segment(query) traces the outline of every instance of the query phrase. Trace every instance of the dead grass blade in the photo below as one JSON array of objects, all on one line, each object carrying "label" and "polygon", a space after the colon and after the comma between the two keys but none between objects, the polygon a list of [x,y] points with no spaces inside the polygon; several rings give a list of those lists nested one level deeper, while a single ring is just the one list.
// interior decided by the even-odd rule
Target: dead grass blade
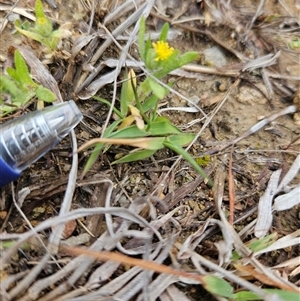
[{"label": "dead grass blade", "polygon": [[57,98],[57,102],[63,102],[63,99],[56,81],[49,71],[32,52],[22,46],[18,46],[17,48],[20,52],[26,61],[26,62],[30,67],[32,75],[45,87],[49,89],[55,94]]},{"label": "dead grass blade", "polygon": [[280,117],[285,115],[295,113],[299,109],[294,104],[283,109],[277,113],[273,114],[270,116],[262,120],[243,133],[241,136],[235,139],[230,141],[223,145],[221,145],[208,151],[207,154],[211,155],[224,150],[225,149],[235,144],[258,131],[271,122]]},{"label": "dead grass blade", "polygon": [[240,271],[246,273],[247,277],[249,275],[258,280],[262,283],[273,287],[277,287],[284,290],[291,291],[295,292],[296,291],[290,288],[290,287],[279,282],[276,282],[272,279],[268,278],[265,274],[258,271],[255,268],[248,265],[249,266],[241,265],[243,264],[239,264],[234,266]]},{"label": "dead grass blade", "polygon": [[[79,95],[83,88],[87,87],[98,74],[102,67],[101,63],[95,67],[93,66],[98,60],[102,54],[111,44],[114,40],[113,38],[117,36],[127,29],[130,26],[136,22],[146,8],[148,4],[146,2],[138,9],[123,23],[118,27],[111,33],[111,37],[107,38],[105,42],[101,46],[93,56],[89,63],[92,67],[93,72],[89,76],[87,72],[86,72],[81,75],[81,79],[79,81],[81,84],[74,90]],[[135,37],[137,29],[138,22],[137,22],[135,27],[136,29],[132,33],[132,38]],[[132,44],[131,38],[127,44],[126,49]],[[115,71],[119,74],[119,68]],[[124,51],[126,54],[127,52],[125,48]],[[87,97],[86,93],[85,96],[80,97]]]},{"label": "dead grass blade", "polygon": [[162,264],[157,264],[156,262],[150,261],[129,257],[120,253],[112,252],[97,252],[81,248],[61,246],[60,249],[62,252],[77,256],[84,255],[92,257],[100,261],[105,261],[112,260],[120,263],[124,265],[136,266],[145,269],[159,273],[163,273],[185,278],[191,279],[201,283],[203,280],[203,276],[188,273],[181,271],[176,270]]},{"label": "dead grass blade", "polygon": [[272,224],[273,217],[272,214],[272,202],[277,189],[282,169],[279,169],[272,174],[270,179],[266,190],[262,197],[260,198],[258,206],[258,215],[257,222],[255,228],[255,236],[259,238],[264,237],[269,230]]}]

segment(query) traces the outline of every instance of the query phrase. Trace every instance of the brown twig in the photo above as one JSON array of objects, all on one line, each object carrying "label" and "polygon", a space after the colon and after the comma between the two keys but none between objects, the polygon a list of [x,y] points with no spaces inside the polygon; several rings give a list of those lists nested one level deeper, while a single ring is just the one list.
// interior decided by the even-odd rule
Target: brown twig
[{"label": "brown twig", "polygon": [[60,250],[64,253],[77,256],[84,255],[92,257],[100,261],[107,261],[112,260],[120,263],[126,265],[137,266],[149,270],[160,273],[164,273],[177,276],[186,278],[198,281],[203,284],[204,276],[188,273],[174,269],[168,266],[154,262],[155,261],[144,260],[127,256],[120,253],[114,252],[98,252],[86,249],[74,247],[60,246]]},{"label": "brown twig", "polygon": [[229,222],[232,226],[234,222],[234,211],[235,195],[234,182],[232,170],[232,158],[233,146],[232,146],[230,154],[228,172],[228,177],[229,195],[229,209],[230,207],[229,214]]}]

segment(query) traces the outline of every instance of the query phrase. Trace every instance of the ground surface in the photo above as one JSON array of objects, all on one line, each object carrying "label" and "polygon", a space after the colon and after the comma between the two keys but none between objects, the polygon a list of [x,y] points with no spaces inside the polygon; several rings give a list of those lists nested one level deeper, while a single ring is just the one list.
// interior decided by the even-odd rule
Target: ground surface
[{"label": "ground surface", "polygon": [[[128,207],[132,200],[151,195],[159,198],[166,202],[168,211],[183,205],[178,214],[181,231],[176,241],[182,244],[209,217],[218,218],[213,196],[213,191],[201,181],[193,187],[186,186],[197,179],[197,174],[183,159],[174,168],[172,165],[177,157],[175,153],[167,150],[159,151],[153,158],[133,163],[114,166],[109,165],[117,154],[127,152],[127,148],[121,146],[111,148],[97,160],[83,180],[80,176],[89,155],[88,151],[79,154],[79,164],[78,183],[83,186],[76,188],[71,209],[95,207],[104,205],[103,188],[92,185],[84,185],[98,179],[106,178],[111,180],[114,185],[111,201],[112,206]],[[231,88],[238,76],[223,76],[204,74],[198,74],[196,79],[172,75],[166,81],[175,79],[176,83],[173,88],[188,99],[195,99],[206,114],[211,115],[218,108],[208,127],[203,127],[204,120],[201,112],[191,113],[173,110],[165,110],[162,114],[184,131],[202,132],[199,138],[189,151],[194,158],[201,158],[220,145],[240,136],[260,120],[273,114],[292,104],[300,81],[271,78],[273,86],[285,87],[285,91],[276,89],[270,97],[259,72],[246,72],[241,76],[238,86]],[[294,161],[299,151],[299,139],[292,143],[299,135],[300,129],[292,115],[286,115],[275,120],[262,129],[237,143],[232,154],[235,189],[235,219],[242,219],[234,225],[237,233],[257,217],[255,209],[260,197],[264,192],[273,171],[282,168],[287,171]],[[67,137],[58,147],[34,164],[25,172],[16,186],[18,190],[28,186],[30,190],[22,209],[33,226],[49,218],[57,215],[65,191],[72,162],[70,141]],[[69,54],[76,37],[80,36],[83,24],[90,21],[90,12],[83,7],[80,1],[55,1],[57,9],[46,6],[50,16],[59,26],[71,21],[70,30],[73,35],[65,41],[53,62],[47,66],[58,83],[63,97],[75,99],[84,116],[83,121],[75,130],[79,146],[90,139],[99,137],[108,112],[107,107],[92,99],[81,100],[75,92],[74,82],[66,82],[65,76],[69,66],[72,62],[68,55],[62,55],[62,49]],[[180,36],[174,40],[170,39],[170,44],[181,51],[193,50],[201,52],[218,44],[203,34],[192,33],[176,26],[170,26],[180,31]],[[10,45],[20,45],[31,48],[40,60],[45,59],[38,43],[34,43],[15,33],[11,21],[2,33],[0,47],[2,71],[6,64],[7,52]],[[270,233],[277,232],[279,238],[300,229],[300,205],[275,214]],[[4,214],[2,231],[13,233],[22,233],[29,228],[16,210],[10,208],[11,192],[8,187],[2,194],[6,202],[1,209]],[[234,29],[241,20],[231,26],[218,26],[213,20],[208,28],[217,40],[224,42],[246,56],[253,57],[253,49],[237,42]],[[278,62],[268,70],[281,76],[300,77],[299,56],[283,50]],[[228,185],[227,174],[231,147],[210,156],[206,169],[214,180],[221,165],[226,169],[225,193],[223,199],[223,206],[228,211]],[[260,260],[265,266],[274,266],[299,254],[299,245],[261,255]],[[282,16],[299,16],[294,0],[284,1],[285,7],[276,1],[267,1],[263,11],[265,15],[278,14]],[[19,256],[15,263],[10,263],[9,273],[18,273],[35,265],[33,261],[39,261],[42,251],[38,249]],[[217,263],[218,251],[213,243],[220,239],[220,232],[207,236],[196,248],[198,253]],[[240,62],[232,53],[219,47],[220,55],[225,62],[226,67],[218,66],[219,60],[213,62],[203,59],[200,63],[214,67],[222,73],[228,69],[238,70]],[[255,45],[264,55],[268,53],[263,43],[276,44],[275,31],[262,30],[258,28],[253,30]],[[211,297],[199,298],[204,292],[199,285],[184,286],[180,284],[176,286],[191,300],[207,300]],[[189,107],[187,101],[177,95],[170,94],[162,101],[161,110],[173,107]],[[91,228],[96,238],[103,233],[106,227],[102,219],[96,222],[87,217],[82,223]],[[243,12],[247,10],[253,15],[259,1],[233,1],[235,9]],[[114,0],[110,5],[103,3],[102,10],[95,15],[93,26],[94,30],[108,13],[104,8],[113,11]],[[169,7],[165,7],[169,17],[173,18],[183,10],[180,2],[170,1]],[[111,83],[96,93],[101,97],[111,100],[113,88]],[[120,53],[116,47],[112,46],[103,54],[103,59],[112,58],[118,59]],[[152,16],[147,21],[148,30],[157,31],[162,21]],[[204,7],[195,4],[185,11],[184,17],[197,13],[202,15]],[[201,20],[183,23],[200,30],[205,28]],[[40,278],[55,274],[56,268],[49,265],[49,270],[41,272]],[[71,235],[75,237],[86,232],[78,223],[76,228]],[[190,263],[183,260],[180,264],[188,271],[193,271],[194,267]],[[108,26],[111,31],[126,17],[122,16]],[[21,1],[17,6],[30,8],[33,1]],[[229,96],[222,106],[218,106],[228,90]],[[299,285],[299,275],[289,280]],[[238,16],[228,16],[227,22],[233,22]],[[181,196],[176,197],[181,187],[186,187]],[[119,268],[112,278],[122,274],[123,270]],[[249,231],[246,241],[253,238],[253,231]],[[299,181],[299,176],[290,184],[295,186]],[[87,276],[83,276],[79,281],[84,284]],[[48,237],[49,232],[45,231],[42,236]],[[32,263],[26,264],[26,258]],[[165,263],[170,264],[169,258]]]}]

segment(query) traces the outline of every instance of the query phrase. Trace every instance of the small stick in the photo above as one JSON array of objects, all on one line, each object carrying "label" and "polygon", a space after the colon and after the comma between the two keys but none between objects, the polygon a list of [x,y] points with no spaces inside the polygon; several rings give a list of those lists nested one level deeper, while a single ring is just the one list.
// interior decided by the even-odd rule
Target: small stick
[{"label": "small stick", "polygon": [[229,221],[230,225],[233,225],[234,221],[234,209],[235,197],[234,182],[232,170],[232,159],[233,145],[230,154],[228,170],[228,179],[229,197]]}]

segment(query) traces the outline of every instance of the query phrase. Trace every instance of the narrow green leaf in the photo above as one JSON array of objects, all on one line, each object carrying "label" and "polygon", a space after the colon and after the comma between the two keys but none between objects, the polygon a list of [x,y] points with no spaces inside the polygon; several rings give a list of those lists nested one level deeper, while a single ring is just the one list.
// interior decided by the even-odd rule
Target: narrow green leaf
[{"label": "narrow green leaf", "polygon": [[153,155],[156,151],[157,150],[148,150],[142,149],[144,150],[140,150],[132,152],[117,160],[112,163],[112,164],[116,164],[123,163],[132,162],[145,159]]},{"label": "narrow green leaf", "polygon": [[231,298],[233,295],[233,289],[229,283],[223,279],[210,275],[208,275],[203,277],[203,282],[202,284],[207,291],[213,294],[218,295],[224,297]]},{"label": "narrow green leaf", "polygon": [[46,17],[45,16],[43,8],[42,1],[40,0],[36,0],[35,5],[35,12],[36,18]]},{"label": "narrow green leaf", "polygon": [[15,24],[15,28],[22,34],[28,37],[29,38],[30,38],[41,43],[42,44],[44,44],[44,39],[40,34],[32,32],[32,31],[21,29],[23,28],[19,27]]},{"label": "narrow green leaf", "polygon": [[172,135],[168,137],[169,142],[175,145],[184,146],[186,146],[191,143],[195,136],[193,133],[183,133],[176,135]]},{"label": "narrow green leaf", "polygon": [[162,28],[161,31],[160,35],[159,40],[162,41],[166,42],[167,40],[168,33],[169,29],[169,24],[167,23],[165,23]]},{"label": "narrow green leaf", "polygon": [[190,63],[195,60],[199,57],[199,54],[196,52],[187,52],[183,54],[179,57],[179,63],[180,67],[189,63]]},{"label": "narrow green leaf", "polygon": [[124,81],[122,85],[121,91],[120,108],[122,116],[127,116],[128,110],[128,104],[133,102],[132,101],[131,99],[131,102],[126,101],[128,100],[128,94],[130,81],[129,83],[128,78],[128,72],[127,67],[124,74]]},{"label": "narrow green leaf", "polygon": [[257,252],[266,248],[273,244],[276,240],[278,236],[279,235],[275,232],[267,236],[256,240],[251,242],[249,246],[249,247],[253,252]]},{"label": "narrow green leaf", "polygon": [[159,98],[154,94],[152,95],[146,99],[142,105],[141,106],[142,112],[145,113],[149,111],[149,110],[154,108],[156,107],[159,100]]},{"label": "narrow green leaf", "polygon": [[[271,294],[275,294],[279,296],[281,300],[286,301],[299,301],[299,293],[296,292],[286,291],[278,289],[265,289],[263,290]],[[237,301],[250,301],[263,300],[263,297],[261,297],[254,293],[249,291],[241,291],[234,294],[233,295],[232,300]]]},{"label": "narrow green leaf", "polygon": [[56,96],[53,92],[46,88],[40,85],[39,85],[35,91],[36,95],[39,100],[42,100],[46,102],[52,102],[56,100]]},{"label": "narrow green leaf", "polygon": [[96,161],[99,156],[101,151],[104,146],[104,143],[98,143],[100,144],[96,145],[85,166],[82,175],[83,178],[90,169]]},{"label": "narrow green leaf", "polygon": [[24,30],[29,30],[29,29],[31,26],[30,22],[27,20],[22,23],[20,19],[17,19],[14,24],[20,28]]},{"label": "narrow green leaf", "polygon": [[164,142],[165,138],[163,137],[150,137],[152,138],[145,138],[145,140],[147,139],[147,142],[145,142],[143,148],[150,150],[156,150],[164,148]]},{"label": "narrow green leaf", "polygon": [[108,136],[106,137],[111,138],[136,138],[145,137],[149,135],[146,131],[140,130],[136,125],[132,125],[132,126],[118,130],[112,133]]},{"label": "narrow green leaf", "polygon": [[[155,116],[153,119],[155,118],[157,114],[156,115],[157,107],[159,99],[155,94],[153,94],[150,96],[142,103],[141,108],[143,113],[148,112],[151,108],[154,112],[155,111],[153,115]],[[168,82],[168,87],[172,88],[175,83],[176,82],[170,82],[169,84]],[[164,94],[163,99],[169,92],[169,90],[167,89],[165,89],[165,96]]]},{"label": "narrow green leaf", "polygon": [[248,291],[240,291],[240,292],[233,294],[232,300],[237,301],[249,301],[262,300],[263,298],[252,292]]},{"label": "narrow green leaf", "polygon": [[22,83],[21,79],[20,79],[19,75],[16,70],[16,69],[9,67],[6,70],[7,74],[13,79],[14,79],[15,82]]},{"label": "narrow green leaf", "polygon": [[149,83],[150,83],[150,86],[153,92],[159,99],[163,99],[164,97],[168,92],[168,90],[160,85],[160,84],[155,81],[151,79]]},{"label": "narrow green leaf", "polygon": [[1,91],[8,93],[14,98],[19,96],[20,94],[21,96],[21,91],[15,82],[8,78],[7,76],[1,75],[0,78],[0,82],[1,90],[0,92],[3,92]]},{"label": "narrow green leaf", "polygon": [[183,157],[185,160],[189,162],[192,166],[203,178],[205,183],[212,187],[213,185],[213,183],[206,174],[205,172],[196,162],[187,152],[178,145],[175,144],[170,141],[168,137],[164,143],[164,145]]},{"label": "narrow green leaf", "polygon": [[180,56],[177,54],[179,54],[178,50],[175,50],[173,54],[166,60],[162,62],[162,69],[155,72],[154,75],[159,79],[163,77],[172,71],[177,69],[193,61],[198,58],[199,54],[196,52],[189,52],[185,53]]},{"label": "narrow green leaf", "polygon": [[295,292],[282,290],[276,289],[265,289],[265,291],[267,291],[269,293],[278,295],[279,297],[285,301],[299,301],[299,292]]},{"label": "narrow green leaf", "polygon": [[[146,41],[145,46],[145,54],[147,58],[148,55],[148,52],[151,50],[152,46],[152,42],[150,38],[149,37]],[[146,59],[145,57],[145,62],[146,60]]]},{"label": "narrow green leaf", "polygon": [[143,15],[140,20],[140,25],[138,37],[138,42],[140,55],[143,61],[147,60],[146,59],[145,44],[145,36],[146,28],[145,19]]},{"label": "narrow green leaf", "polygon": [[156,56],[156,52],[155,51],[152,47],[152,43],[150,39],[149,38],[146,42],[146,46],[147,52],[146,50],[145,66],[146,66],[148,70],[153,70],[157,69],[158,65],[158,63],[159,62],[155,61]]},{"label": "narrow green leaf", "polygon": [[[111,103],[105,99],[97,96],[93,96],[93,98],[100,102],[101,102],[109,106],[110,107],[111,107]],[[114,114],[115,112],[117,116],[122,119],[125,118],[122,114],[117,108],[113,107]]]},{"label": "narrow green leaf", "polygon": [[147,129],[147,132],[152,136],[164,136],[172,134],[180,134],[181,132],[179,129],[169,122],[151,122],[149,125],[149,129]]},{"label": "narrow green leaf", "polygon": [[[86,176],[85,175],[88,171],[93,165],[96,161],[99,156],[101,151],[103,148],[105,144],[104,143],[100,143],[95,146],[93,151],[86,164],[83,171],[82,177]],[[106,130],[103,136],[106,137],[108,137],[115,129],[119,124],[121,121],[122,120],[118,120],[114,122],[106,129]]]},{"label": "narrow green leaf", "polygon": [[121,119],[119,120],[114,121],[111,125],[107,127],[103,136],[105,138],[109,137],[115,130],[119,124],[120,124],[122,120]]},{"label": "narrow green leaf", "polygon": [[26,63],[21,54],[17,49],[14,54],[14,60],[16,72],[17,73],[19,78],[22,82],[24,84],[28,85],[37,86],[37,84],[33,81],[31,77],[27,66]]}]

